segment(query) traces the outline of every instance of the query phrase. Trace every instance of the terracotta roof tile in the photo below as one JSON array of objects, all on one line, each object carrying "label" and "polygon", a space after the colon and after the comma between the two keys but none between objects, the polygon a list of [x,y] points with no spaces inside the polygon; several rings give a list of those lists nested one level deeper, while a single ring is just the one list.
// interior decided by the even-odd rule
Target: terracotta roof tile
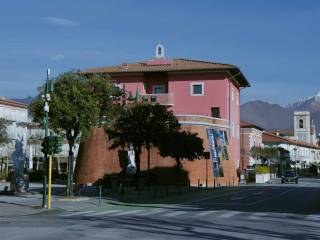
[{"label": "terracotta roof tile", "polygon": [[23,103],[8,99],[1,97],[0,98],[0,105],[4,105],[16,107],[25,108],[27,109],[28,107],[28,105]]},{"label": "terracotta roof tile", "polygon": [[264,132],[263,135],[263,143],[283,143],[300,146],[309,148],[320,149],[320,147],[312,144],[310,144],[303,142],[298,141],[291,139],[286,138],[284,137],[278,136],[268,132]]},{"label": "terracotta roof tile", "polygon": [[294,136],[294,131],[292,130],[272,130],[272,133],[277,135],[277,132],[281,137],[282,135],[289,136]]},{"label": "terracotta roof tile", "polygon": [[254,124],[242,121],[240,123],[240,127],[243,128],[255,128],[262,131],[263,130],[264,130],[263,128]]},{"label": "terracotta roof tile", "polygon": [[126,63],[118,65],[88,69],[83,71],[83,73],[105,73],[112,74],[133,73],[156,72],[166,72],[189,71],[201,71],[205,70],[212,71],[221,71],[225,70],[230,72],[232,75],[236,75],[235,79],[236,78],[241,86],[251,86],[247,80],[238,67],[234,65],[228,64],[197,60],[180,58],[178,59],[156,59],[145,61],[138,62],[134,63]]}]

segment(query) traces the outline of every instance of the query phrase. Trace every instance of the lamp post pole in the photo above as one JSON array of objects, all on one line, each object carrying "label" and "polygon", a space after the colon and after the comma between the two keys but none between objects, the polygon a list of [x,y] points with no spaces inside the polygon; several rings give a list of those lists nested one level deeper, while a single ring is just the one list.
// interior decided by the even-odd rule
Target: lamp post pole
[{"label": "lamp post pole", "polygon": [[[44,102],[44,113],[45,111],[44,123],[45,137],[48,137],[49,133],[49,119],[48,115],[49,111],[49,106],[50,96],[49,92],[51,91],[50,78],[50,74],[51,72],[49,67],[47,70],[47,77],[45,87],[45,92],[43,96],[42,94],[42,99]],[[47,154],[44,154],[43,171],[43,190],[42,207],[46,207],[47,205],[46,197],[47,193],[47,162],[48,158]]]}]

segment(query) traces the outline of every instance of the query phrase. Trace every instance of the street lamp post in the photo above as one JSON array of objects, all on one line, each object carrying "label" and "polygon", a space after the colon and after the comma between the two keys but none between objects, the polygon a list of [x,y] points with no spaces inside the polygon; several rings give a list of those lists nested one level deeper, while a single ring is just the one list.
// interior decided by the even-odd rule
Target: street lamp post
[{"label": "street lamp post", "polygon": [[295,171],[297,171],[297,148],[295,147],[293,148],[294,152],[294,161],[295,159],[294,163],[295,161]]},{"label": "street lamp post", "polygon": [[[50,76],[51,72],[49,67],[47,70],[47,77],[46,81],[44,94],[42,95],[42,99],[44,102],[44,111],[45,113],[44,122],[45,138],[49,136],[49,115],[48,117],[49,111],[49,103],[51,99],[50,92],[52,92],[53,88],[52,82],[50,80]],[[43,191],[42,206],[45,207],[46,207],[47,203],[46,199],[47,191],[47,162],[48,158],[47,154],[44,154],[43,173]]]}]

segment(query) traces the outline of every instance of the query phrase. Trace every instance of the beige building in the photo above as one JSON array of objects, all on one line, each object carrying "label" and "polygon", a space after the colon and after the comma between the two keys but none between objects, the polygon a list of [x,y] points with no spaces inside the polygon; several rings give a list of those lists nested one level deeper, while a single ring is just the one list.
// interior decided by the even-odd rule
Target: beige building
[{"label": "beige building", "polygon": [[252,166],[256,163],[255,162],[254,158],[250,156],[250,152],[251,148],[255,146],[258,147],[263,147],[262,137],[263,133],[263,129],[260,127],[250,123],[244,122],[242,120],[241,124],[241,128],[240,133],[241,137],[240,141],[241,147],[241,160],[239,168],[243,171],[244,170],[248,169],[248,167]]}]

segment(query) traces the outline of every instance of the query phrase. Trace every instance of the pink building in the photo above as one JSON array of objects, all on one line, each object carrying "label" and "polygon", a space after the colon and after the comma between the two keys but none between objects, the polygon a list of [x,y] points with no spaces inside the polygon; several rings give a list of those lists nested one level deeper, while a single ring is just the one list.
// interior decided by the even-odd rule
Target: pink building
[{"label": "pink building", "polygon": [[[206,61],[186,59],[166,59],[163,55],[163,48],[160,44],[155,51],[157,51],[156,58],[154,59],[132,63],[125,63],[117,65],[98,68],[89,69],[84,72],[89,73],[104,73],[109,74],[114,81],[122,88],[135,95],[138,90],[142,100],[147,101],[156,101],[171,108],[177,117],[178,116],[182,125],[200,125],[212,128],[218,128],[226,130],[230,146],[229,151],[229,156],[234,168],[238,168],[240,161],[240,89],[251,86],[237,66],[233,65]],[[197,117],[197,121],[194,121],[194,117]]]}]

